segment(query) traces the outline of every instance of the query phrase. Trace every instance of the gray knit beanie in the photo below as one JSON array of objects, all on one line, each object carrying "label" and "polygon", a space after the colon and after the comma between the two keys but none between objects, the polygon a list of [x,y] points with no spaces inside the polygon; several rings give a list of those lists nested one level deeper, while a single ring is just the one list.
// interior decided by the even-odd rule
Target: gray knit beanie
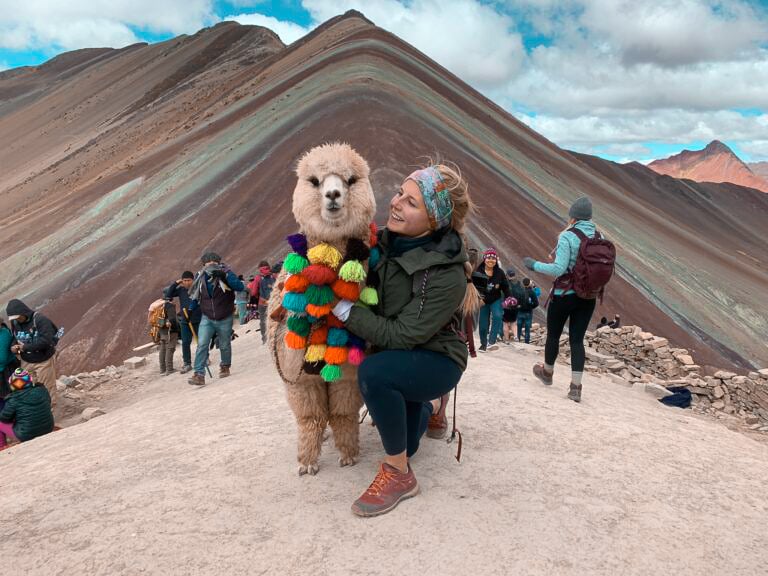
[{"label": "gray knit beanie", "polygon": [[208,262],[215,261],[213,262],[221,263],[221,257],[215,252],[210,251],[203,254],[201,258],[202,263],[204,264]]},{"label": "gray knit beanie", "polygon": [[591,220],[592,216],[592,203],[589,197],[584,196],[577,199],[570,208],[569,213],[569,217],[578,220]]}]

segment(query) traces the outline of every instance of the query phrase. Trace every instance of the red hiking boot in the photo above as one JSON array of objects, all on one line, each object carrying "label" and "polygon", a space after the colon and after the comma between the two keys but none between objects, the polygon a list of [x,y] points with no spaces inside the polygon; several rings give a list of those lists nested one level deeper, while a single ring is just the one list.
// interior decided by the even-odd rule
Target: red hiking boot
[{"label": "red hiking boot", "polygon": [[450,393],[442,396],[440,400],[440,407],[437,413],[432,414],[429,419],[426,434],[429,438],[437,439],[441,439],[446,436],[448,428],[448,423],[446,415],[446,410],[450,395]]},{"label": "red hiking boot", "polygon": [[408,473],[403,473],[394,467],[386,463],[382,463],[379,471],[369,488],[352,504],[352,512],[356,515],[363,517],[370,517],[386,513],[395,508],[400,501],[417,495],[419,491],[418,483],[409,464]]}]

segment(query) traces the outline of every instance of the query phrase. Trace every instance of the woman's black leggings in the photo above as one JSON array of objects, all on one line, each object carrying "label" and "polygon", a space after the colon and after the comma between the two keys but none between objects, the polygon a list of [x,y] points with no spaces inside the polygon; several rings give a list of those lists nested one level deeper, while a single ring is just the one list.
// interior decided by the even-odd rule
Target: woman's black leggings
[{"label": "woman's black leggings", "polygon": [[381,437],[387,455],[396,455],[406,451],[409,458],[417,451],[421,436],[425,433],[432,410],[430,400],[438,398],[455,388],[461,377],[462,371],[459,365],[445,355],[430,351],[417,349],[413,350],[389,350],[376,353],[366,358],[359,368],[358,375],[359,386],[366,405]]},{"label": "woman's black leggings", "polygon": [[569,339],[571,354],[571,364],[573,372],[583,372],[585,360],[584,337],[596,305],[596,299],[581,299],[575,293],[563,296],[553,296],[549,304],[547,312],[547,338],[545,348],[545,363],[553,366],[559,351],[559,343],[565,324],[569,319]]}]

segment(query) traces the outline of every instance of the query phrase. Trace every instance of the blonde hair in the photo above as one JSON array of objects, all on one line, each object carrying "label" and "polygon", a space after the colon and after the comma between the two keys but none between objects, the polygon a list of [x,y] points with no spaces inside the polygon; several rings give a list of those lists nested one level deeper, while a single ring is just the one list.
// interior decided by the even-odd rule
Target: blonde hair
[{"label": "blonde hair", "polygon": [[[431,165],[438,170],[450,193],[453,209],[451,217],[451,227],[461,236],[465,249],[469,246],[464,232],[467,219],[474,211],[474,205],[469,195],[468,184],[455,164],[448,165],[444,163]],[[481,300],[475,285],[470,281],[474,268],[470,262],[465,262],[464,267],[467,283],[465,295],[460,308],[462,315],[473,315],[481,308]]]}]

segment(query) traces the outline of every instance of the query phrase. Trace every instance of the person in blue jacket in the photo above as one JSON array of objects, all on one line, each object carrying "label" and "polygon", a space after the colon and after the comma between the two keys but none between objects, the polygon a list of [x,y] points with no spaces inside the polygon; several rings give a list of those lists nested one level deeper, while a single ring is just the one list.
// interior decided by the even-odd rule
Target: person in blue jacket
[{"label": "person in blue jacket", "polygon": [[198,342],[194,365],[194,375],[188,380],[189,384],[200,386],[205,385],[205,371],[208,364],[210,343],[215,334],[218,340],[221,358],[219,378],[230,376],[231,360],[231,343],[233,327],[235,292],[245,290],[244,284],[232,270],[222,262],[221,256],[214,252],[206,252],[201,259],[204,266],[196,275],[189,293],[193,308],[199,306],[202,311],[202,319],[199,327]]},{"label": "person in blue jacket", "polygon": [[170,301],[177,297],[180,305],[178,320],[181,332],[183,366],[180,373],[185,373],[192,370],[192,364],[191,345],[195,335],[199,333],[199,326],[202,319],[202,312],[198,305],[193,307],[189,293],[194,281],[194,274],[190,271],[184,271],[179,279],[166,288],[163,296]]}]

